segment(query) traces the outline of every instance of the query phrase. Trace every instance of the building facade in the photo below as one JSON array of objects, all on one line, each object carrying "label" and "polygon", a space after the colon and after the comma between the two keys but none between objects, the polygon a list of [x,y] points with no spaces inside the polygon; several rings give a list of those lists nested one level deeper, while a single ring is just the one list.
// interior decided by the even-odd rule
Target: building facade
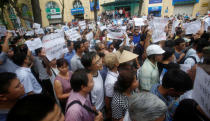
[{"label": "building facade", "polygon": [[192,16],[193,17],[206,15],[208,10],[210,10],[210,0],[144,0],[142,8],[141,15],[147,15],[151,14],[155,16],[163,16],[180,15]]}]

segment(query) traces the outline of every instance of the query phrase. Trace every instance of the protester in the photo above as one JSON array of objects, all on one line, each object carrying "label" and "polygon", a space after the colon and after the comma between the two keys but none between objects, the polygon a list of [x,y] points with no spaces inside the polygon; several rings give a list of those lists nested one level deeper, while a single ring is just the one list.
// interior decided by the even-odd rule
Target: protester
[{"label": "protester", "polygon": [[[162,81],[162,85],[158,84],[153,85],[153,86],[150,91],[152,93],[158,96],[168,107],[173,106],[173,104],[176,98],[177,98],[185,92],[192,89],[193,83],[193,82],[189,76],[183,71],[178,69],[170,69],[172,70],[168,70],[165,74]],[[169,109],[166,116],[166,120],[168,121],[170,120],[172,115],[173,115],[174,111]]]},{"label": "protester", "polygon": [[79,69],[74,72],[70,81],[72,89],[72,91],[70,95],[67,103],[66,110],[65,121],[102,121],[103,119],[102,113],[101,112],[97,112],[98,114],[96,115],[96,111],[93,110],[90,99],[89,94],[93,88],[94,86],[94,84],[92,74],[88,73],[87,71],[83,69]]},{"label": "protester", "polygon": [[15,73],[9,72],[3,72],[1,73],[0,74],[0,120],[2,121],[6,121],[7,115],[10,110],[16,102],[19,99],[24,96],[25,93],[23,85],[21,84],[19,79],[17,77]]},{"label": "protester", "polygon": [[177,38],[179,39],[174,40],[175,44],[175,55],[177,62],[180,62],[181,60],[185,55],[183,51],[184,51],[185,47],[185,40],[181,38]]},{"label": "protester", "polygon": [[50,68],[50,63],[46,56],[46,53],[43,48],[39,48],[35,50],[36,56],[32,59],[34,59],[34,67],[35,71],[38,75],[40,77],[38,77],[40,81],[44,93],[53,97],[54,97],[53,87],[51,82],[50,78],[52,75],[51,66]]},{"label": "protester", "polygon": [[160,99],[156,96],[148,92],[140,92],[142,93],[137,93],[130,96],[128,101],[129,107],[128,111],[129,111],[128,119],[129,119],[130,116],[131,121],[164,121],[165,117],[165,114],[167,110],[167,107],[165,103]]},{"label": "protester", "polygon": [[76,52],[76,53],[72,58],[70,62],[72,71],[76,71],[78,69],[84,68],[84,67],[81,63],[81,58],[85,49],[84,46],[83,42],[79,41],[77,41],[76,43],[75,41],[74,48]]},{"label": "protester", "polygon": [[89,52],[85,54],[82,58],[82,60],[81,58],[82,63],[87,70],[90,71],[90,72],[93,76],[93,80],[94,84],[93,88],[90,94],[91,98],[92,105],[94,105],[97,111],[98,110],[102,112],[106,111],[105,110],[104,92],[104,83],[99,71],[100,70],[102,69],[102,60],[96,52]]},{"label": "protester", "polygon": [[151,45],[147,48],[146,52],[147,54],[147,58],[144,62],[144,63],[140,69],[140,73],[139,71],[138,75],[140,82],[140,89],[145,91],[149,91],[154,84],[158,84],[159,82],[159,73],[157,65],[157,61],[158,62],[162,61],[162,54],[165,52],[160,46],[156,45]]},{"label": "protester", "polygon": [[70,81],[72,74],[71,70],[70,72],[68,68],[68,63],[65,59],[61,58],[62,59],[58,59],[56,63],[57,63],[57,67],[59,71],[59,72],[55,78],[54,84],[54,88],[56,95],[60,102],[62,109],[63,112],[65,112],[65,108],[67,100],[70,94],[71,89],[70,82]]},{"label": "protester", "polygon": [[64,59],[66,59],[68,63],[69,67],[69,70],[71,70],[71,60],[75,54],[74,45],[73,41],[67,41],[68,50],[69,52],[64,55]]},{"label": "protester", "polygon": [[128,109],[128,99],[132,94],[133,92],[139,85],[138,81],[136,79],[136,73],[131,71],[121,71],[118,78],[117,82],[115,84],[114,88],[114,92],[111,105],[112,109],[112,119],[113,117],[114,121],[118,121],[123,120],[124,117]]},{"label": "protester", "polygon": [[56,104],[55,100],[48,96],[39,94],[34,94],[36,95],[30,95],[23,98],[18,101],[10,111],[7,118],[7,121],[64,121],[64,117],[61,110],[57,104]]},{"label": "protester", "polygon": [[30,67],[32,63],[29,57],[26,53],[20,52],[21,53],[17,53],[14,59],[14,63],[18,65],[19,66],[20,66],[16,71],[17,76],[20,81],[24,86],[24,87],[26,94],[40,94],[42,92],[42,88],[32,73],[30,69]]}]

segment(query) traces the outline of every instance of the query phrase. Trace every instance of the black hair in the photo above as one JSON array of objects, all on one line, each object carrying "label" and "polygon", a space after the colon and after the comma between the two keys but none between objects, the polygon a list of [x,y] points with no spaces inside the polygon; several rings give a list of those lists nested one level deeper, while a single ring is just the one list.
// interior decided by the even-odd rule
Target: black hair
[{"label": "black hair", "polygon": [[167,89],[172,88],[173,88],[177,91],[182,92],[188,91],[188,90],[192,89],[193,85],[193,81],[191,79],[188,74],[183,71],[179,69],[171,69],[167,71],[164,76],[162,82],[162,86]]},{"label": "black hair", "polygon": [[180,45],[180,44],[185,42],[186,41],[182,38],[179,38],[174,40],[175,44],[175,46]]},{"label": "black hair", "polygon": [[173,48],[175,44],[173,40],[167,40],[169,41],[165,41],[165,47],[168,47]]},{"label": "black hair", "polygon": [[203,51],[203,48],[209,45],[208,41],[204,39],[198,39],[197,42],[198,40],[197,44],[196,51],[200,53]]},{"label": "black hair", "polygon": [[98,53],[99,57],[103,58],[104,56],[105,58],[105,54],[101,52]]},{"label": "black hair", "polygon": [[17,101],[17,102],[9,112],[7,117],[7,121],[39,121],[46,117],[48,113],[52,112],[54,109],[55,104],[56,104],[55,100],[50,97],[46,96],[48,95],[35,94],[33,95],[29,95]]},{"label": "black hair", "polygon": [[93,59],[96,57],[97,53],[95,52],[87,52],[86,54],[82,56],[81,61],[81,62],[85,68],[87,68],[91,66],[92,64]]},{"label": "black hair", "polygon": [[18,77],[16,75],[15,73],[7,72],[3,72],[1,73],[0,74],[0,94],[5,93],[9,92],[8,91],[8,89],[10,85],[12,80]]},{"label": "black hair", "polygon": [[72,46],[70,45],[74,42],[72,41],[67,41],[67,46]]},{"label": "black hair", "polygon": [[13,58],[13,61],[16,65],[21,66],[23,65],[24,61],[27,57],[27,54],[23,52],[19,52],[15,54]]},{"label": "black hair", "polygon": [[39,48],[35,50],[35,54],[38,56],[41,52],[42,51],[42,47],[40,48]]},{"label": "black hair", "polygon": [[178,106],[175,112],[173,117],[173,121],[188,121],[186,120],[193,121],[209,121],[209,119],[202,113],[197,109],[198,104],[197,103],[197,102],[192,99],[185,99],[181,101]]},{"label": "black hair", "polygon": [[122,71],[121,71],[118,77],[118,79],[114,86],[114,91],[116,91],[122,93],[126,91],[132,84],[136,75],[137,74],[133,72],[135,71],[132,71],[128,70],[130,71],[124,70]]},{"label": "black hair", "polygon": [[61,58],[56,61],[57,68],[59,68],[63,66],[64,64],[68,65],[67,59],[66,61],[64,58]]},{"label": "black hair", "polygon": [[163,60],[166,60],[170,58],[175,52],[176,51],[172,48],[166,47],[162,48],[166,51],[165,52],[163,55]]},{"label": "black hair", "polygon": [[81,48],[81,44],[83,44],[83,42],[81,41],[77,41],[74,43],[74,47],[75,51],[76,51]]},{"label": "black hair", "polygon": [[78,92],[81,90],[81,86],[87,86],[88,82],[88,75],[86,74],[88,74],[87,70],[83,69],[79,69],[77,70],[73,73],[70,81],[71,87],[73,90],[73,91]]},{"label": "black hair", "polygon": [[176,30],[176,35],[180,35],[184,32],[183,31],[181,27],[177,27]]}]

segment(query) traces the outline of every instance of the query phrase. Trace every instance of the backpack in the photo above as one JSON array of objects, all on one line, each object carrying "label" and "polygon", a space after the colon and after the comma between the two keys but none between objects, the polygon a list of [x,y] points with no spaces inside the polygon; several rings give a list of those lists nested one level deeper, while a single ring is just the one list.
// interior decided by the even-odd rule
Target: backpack
[{"label": "backpack", "polygon": [[189,56],[187,57],[183,57],[178,63],[180,64],[184,64],[185,60],[189,58],[192,58],[195,62],[196,65],[197,63],[197,61],[195,57],[193,56]]},{"label": "backpack", "polygon": [[68,110],[72,105],[77,104],[78,104],[84,108],[89,112],[94,113],[92,114],[98,115],[98,112],[97,112],[86,105],[82,105],[80,101],[76,100],[72,101],[67,107],[65,112],[66,114]]}]

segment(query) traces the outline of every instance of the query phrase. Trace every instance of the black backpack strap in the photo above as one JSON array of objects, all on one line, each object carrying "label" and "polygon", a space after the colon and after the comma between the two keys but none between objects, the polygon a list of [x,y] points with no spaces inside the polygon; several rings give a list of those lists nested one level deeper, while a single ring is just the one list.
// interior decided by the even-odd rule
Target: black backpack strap
[{"label": "black backpack strap", "polygon": [[75,100],[71,102],[67,107],[65,113],[66,113],[71,106],[75,104],[78,104],[82,106],[81,102],[77,100]]},{"label": "black backpack strap", "polygon": [[72,101],[67,107],[65,113],[66,113],[71,106],[75,104],[78,104],[84,108],[89,112],[96,114],[94,115],[99,115],[97,114],[99,113],[89,107],[85,105],[82,105],[80,101],[76,100]]},{"label": "black backpack strap", "polygon": [[196,65],[197,63],[197,61],[195,57],[194,56],[190,56],[185,59],[189,58],[192,58],[195,62]]}]

